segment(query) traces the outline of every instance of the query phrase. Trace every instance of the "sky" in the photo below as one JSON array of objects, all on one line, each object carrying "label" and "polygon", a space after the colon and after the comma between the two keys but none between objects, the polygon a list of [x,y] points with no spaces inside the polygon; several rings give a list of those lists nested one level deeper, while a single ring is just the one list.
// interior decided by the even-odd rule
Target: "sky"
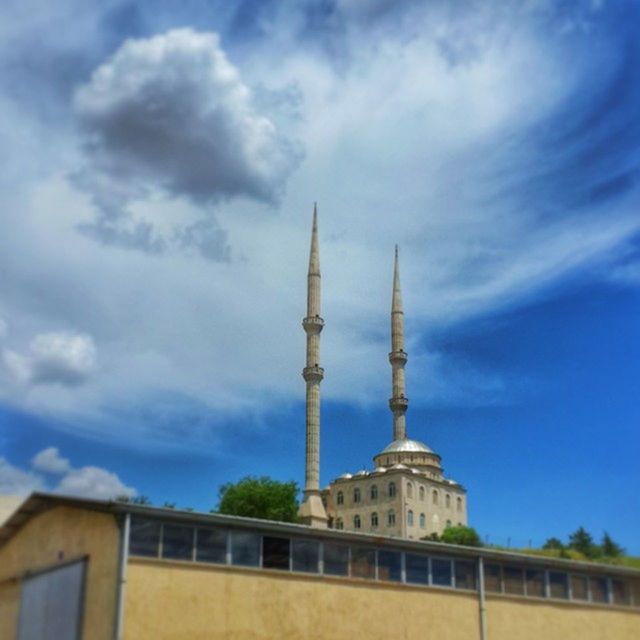
[{"label": "sky", "polygon": [[304,331],[306,273],[313,204],[318,203],[323,296],[321,484],[345,472],[372,467],[372,457],[391,441],[389,327],[394,244],[399,243],[407,342],[408,433],[440,453],[446,474],[468,488],[469,521],[489,543],[525,546],[586,526],[598,539],[606,530],[631,553],[639,554],[640,410],[640,9],[634,1],[448,0],[393,2],[389,0],[217,0],[153,1],[5,0],[0,35],[0,493],[22,494],[38,489],[105,498],[125,494],[207,511],[216,505],[219,485],[250,474],[304,481]]}]

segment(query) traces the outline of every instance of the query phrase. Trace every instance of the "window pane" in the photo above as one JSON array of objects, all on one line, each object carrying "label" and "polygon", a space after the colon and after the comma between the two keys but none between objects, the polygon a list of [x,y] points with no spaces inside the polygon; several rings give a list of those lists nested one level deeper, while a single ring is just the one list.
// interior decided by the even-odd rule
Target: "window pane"
[{"label": "window pane", "polygon": [[432,558],[431,563],[431,570],[432,584],[442,586],[451,586],[452,577],[451,564],[451,560],[444,559]]},{"label": "window pane", "polygon": [[527,569],[525,574],[526,578],[526,594],[531,597],[545,597],[545,580],[544,571]]},{"label": "window pane", "polygon": [[475,571],[476,571],[475,563],[468,561],[461,561],[455,560],[455,587],[461,589],[475,589],[476,587]]},{"label": "window pane", "polygon": [[259,562],[259,550],[260,538],[258,534],[246,532],[234,531],[232,534],[232,564],[243,566],[258,566]]},{"label": "window pane", "polygon": [[276,538],[272,536],[262,536],[262,566],[266,569],[280,569],[285,571],[289,571],[289,552],[291,548],[291,543],[289,538]]},{"label": "window pane", "polygon": [[503,576],[504,592],[509,594],[524,595],[524,590],[523,569],[516,567],[503,567]]},{"label": "window pane", "polygon": [[400,552],[385,550],[378,550],[378,577],[381,580],[396,581],[401,581],[401,556]]},{"label": "window pane", "polygon": [[626,588],[626,585],[622,580],[618,579],[613,579],[611,584],[612,588],[612,595],[614,603],[620,605],[629,604],[628,591]]},{"label": "window pane", "polygon": [[591,597],[592,601],[597,602],[607,602],[607,584],[605,578],[596,578],[592,577],[590,580]]},{"label": "window pane", "polygon": [[172,559],[192,560],[194,528],[187,526],[164,524],[163,529],[163,534],[162,557]]},{"label": "window pane", "polygon": [[501,569],[500,565],[485,564],[484,569],[484,574],[485,590],[493,592],[502,592],[501,581]]},{"label": "window pane", "polygon": [[263,536],[263,551],[262,560],[263,568],[285,570],[289,570],[290,540],[286,538],[267,536]]},{"label": "window pane", "polygon": [[405,558],[406,566],[406,579],[407,583],[420,584],[428,584],[428,557],[421,555],[407,553]]},{"label": "window pane", "polygon": [[375,578],[375,551],[371,549],[356,547],[352,547],[351,554],[351,577],[364,578]]},{"label": "window pane", "polygon": [[222,529],[199,528],[197,532],[197,540],[196,559],[201,562],[222,563],[226,563],[227,531]]},{"label": "window pane", "polygon": [[134,555],[152,557],[157,557],[159,552],[160,530],[160,522],[133,517],[131,520],[130,543],[130,553]]},{"label": "window pane", "polygon": [[292,552],[293,560],[292,567],[294,571],[313,573],[318,573],[319,569],[319,542],[312,540],[294,539],[292,545]]},{"label": "window pane", "polygon": [[551,598],[565,599],[568,598],[568,589],[567,574],[556,572],[549,572],[549,592]]},{"label": "window pane", "polygon": [[339,544],[326,542],[324,545],[324,573],[328,575],[335,575],[344,576],[348,575],[348,546]]},{"label": "window pane", "polygon": [[588,600],[588,580],[586,576],[571,575],[571,584],[572,598],[576,600]]}]

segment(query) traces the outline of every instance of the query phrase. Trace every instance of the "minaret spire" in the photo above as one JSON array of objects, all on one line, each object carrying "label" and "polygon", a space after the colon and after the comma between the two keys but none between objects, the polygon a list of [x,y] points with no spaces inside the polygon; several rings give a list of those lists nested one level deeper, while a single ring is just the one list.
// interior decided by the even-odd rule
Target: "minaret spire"
[{"label": "minaret spire", "polygon": [[319,475],[320,409],[320,385],[325,372],[320,366],[320,334],[325,323],[320,315],[321,309],[320,305],[321,279],[319,257],[317,218],[317,207],[314,203],[314,208],[307,284],[307,314],[302,323],[307,336],[306,357],[306,364],[302,374],[306,384],[306,441],[304,498],[299,510],[299,516],[303,523],[318,527],[327,527],[328,519],[320,494]]},{"label": "minaret spire", "polygon": [[392,396],[388,402],[393,415],[393,440],[401,440],[406,438],[406,419],[405,415],[408,405],[408,400],[406,396],[404,367],[407,361],[407,354],[404,350],[404,316],[402,305],[399,270],[398,245],[395,249],[391,318],[391,351],[388,356],[392,367]]}]

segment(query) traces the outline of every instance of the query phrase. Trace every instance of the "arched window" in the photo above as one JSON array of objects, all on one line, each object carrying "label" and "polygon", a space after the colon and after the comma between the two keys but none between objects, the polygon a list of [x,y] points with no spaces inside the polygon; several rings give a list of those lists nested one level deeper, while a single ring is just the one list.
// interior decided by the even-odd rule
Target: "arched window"
[{"label": "arched window", "polygon": [[370,489],[370,499],[373,501],[377,500],[378,496],[378,492],[377,485],[372,485]]},{"label": "arched window", "polygon": [[396,486],[394,482],[390,482],[388,486],[388,495],[391,499],[392,498],[396,496]]},{"label": "arched window", "polygon": [[426,526],[426,517],[424,513],[421,513],[419,517],[420,528],[424,529]]},{"label": "arched window", "polygon": [[390,526],[395,526],[395,521],[396,521],[394,509],[390,509],[388,512],[388,518],[387,518],[389,527]]},{"label": "arched window", "polygon": [[446,494],[445,499],[445,506],[448,508],[450,508],[451,504],[451,498],[450,494]]},{"label": "arched window", "polygon": [[413,498],[413,486],[411,482],[410,481],[407,485],[407,497],[409,498]]},{"label": "arched window", "polygon": [[434,505],[437,505],[438,503],[438,491],[434,489],[432,493],[432,501]]},{"label": "arched window", "polygon": [[342,505],[344,502],[344,495],[342,491],[338,491],[336,498],[336,501],[338,505]]},{"label": "arched window", "polygon": [[354,529],[360,529],[361,527],[361,521],[360,516],[356,514],[355,516],[354,514],[353,523]]},{"label": "arched window", "polygon": [[356,487],[353,491],[353,502],[356,503],[360,503],[361,499],[361,494],[360,489]]},{"label": "arched window", "polygon": [[344,527],[342,518],[338,518],[337,517],[335,529],[342,530]]},{"label": "arched window", "polygon": [[419,489],[419,499],[422,501],[426,500],[425,499],[425,490],[423,486],[420,486]]},{"label": "arched window", "polygon": [[373,512],[371,515],[371,527],[373,528],[377,528],[378,526],[378,516],[377,512]]},{"label": "arched window", "polygon": [[407,514],[407,525],[411,527],[414,525],[414,514],[412,510],[409,510]]},{"label": "arched window", "polygon": [[446,523],[446,527],[451,527],[452,523],[451,520],[447,520]]},{"label": "arched window", "polygon": [[462,511],[462,500],[459,496],[456,501],[457,505],[457,511],[460,512]]}]

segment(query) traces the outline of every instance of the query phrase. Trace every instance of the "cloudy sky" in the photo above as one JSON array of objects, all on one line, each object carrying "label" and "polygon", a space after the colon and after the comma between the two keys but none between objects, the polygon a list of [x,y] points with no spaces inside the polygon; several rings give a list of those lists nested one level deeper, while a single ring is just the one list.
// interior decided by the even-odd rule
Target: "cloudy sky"
[{"label": "cloudy sky", "polygon": [[312,205],[318,201],[323,282],[323,367],[322,480],[371,465],[371,457],[390,441],[388,335],[393,245],[399,243],[408,339],[409,434],[440,452],[448,474],[469,488],[470,520],[490,541],[523,545],[586,526],[598,536],[606,529],[629,550],[640,553],[635,533],[640,525],[639,472],[640,358],[640,37],[640,13],[633,2],[529,0],[398,2],[383,0],[218,0],[152,1],[5,0],[0,33],[0,492],[21,494],[36,488],[104,497],[123,492],[207,510],[215,504],[218,485],[252,473],[302,481],[304,440],[303,367],[306,268]]}]

